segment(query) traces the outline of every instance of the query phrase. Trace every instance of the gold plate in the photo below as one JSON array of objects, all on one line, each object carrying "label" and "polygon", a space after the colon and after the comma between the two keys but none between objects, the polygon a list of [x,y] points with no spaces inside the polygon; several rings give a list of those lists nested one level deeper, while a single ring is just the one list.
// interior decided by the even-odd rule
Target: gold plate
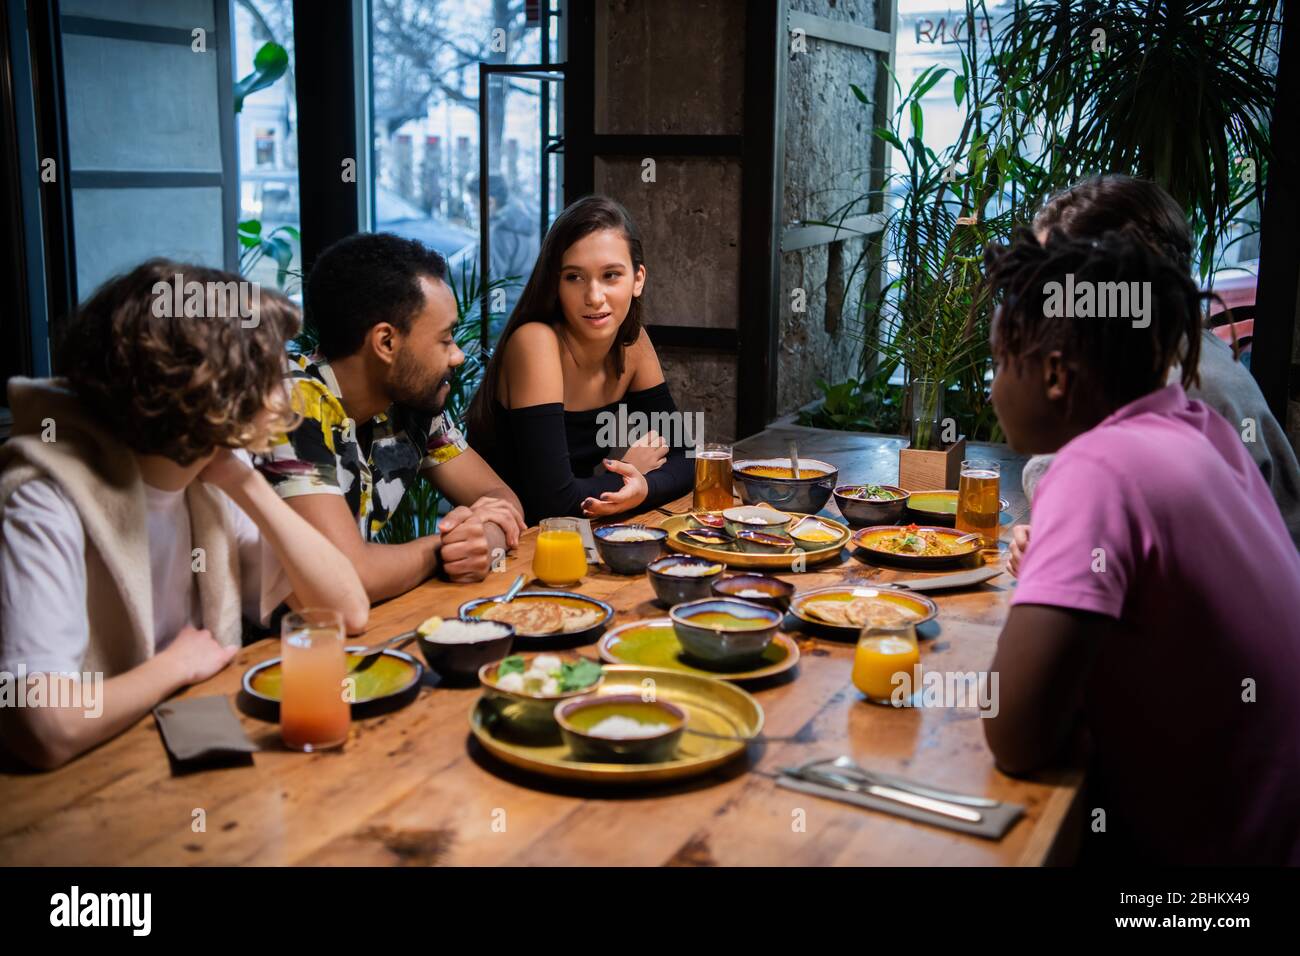
[{"label": "gold plate", "polygon": [[[507,764],[549,777],[597,783],[632,784],[655,783],[701,775],[744,754],[746,745],[743,741],[714,739],[684,732],[675,760],[656,763],[601,763],[573,761],[564,743],[538,746],[503,740],[493,733],[490,714],[479,702],[472,708],[469,719],[472,734],[487,751]],[[605,678],[595,695],[642,694],[650,685],[643,683],[651,679],[657,698],[676,704],[687,713],[687,727],[716,734],[754,737],[762,731],[765,714],[755,697],[731,683],[664,668],[605,665]]]},{"label": "gold plate", "polygon": [[778,632],[764,653],[761,665],[736,672],[703,669],[681,659],[682,650],[670,618],[662,617],[624,624],[606,633],[597,645],[601,658],[608,663],[658,667],[695,675],[731,681],[755,680],[779,674],[791,669],[798,663],[800,653],[796,642],[786,634]]},{"label": "gold plate", "polygon": [[787,512],[792,517],[791,526],[806,517],[813,517],[841,533],[837,540],[814,549],[783,554],[758,554],[727,549],[702,546],[681,538],[679,532],[692,529],[689,515],[679,515],[665,519],[659,526],[668,532],[667,545],[674,551],[706,558],[723,563],[730,567],[772,569],[794,571],[793,563],[802,558],[806,565],[818,564],[836,558],[850,537],[848,526],[824,516]]},{"label": "gold plate", "polygon": [[900,588],[871,585],[839,585],[799,592],[791,602],[790,613],[804,622],[855,634],[861,631],[861,627],[855,625],[845,626],[826,621],[804,610],[804,604],[810,600],[833,600],[847,602],[859,597],[871,597],[909,610],[918,615],[912,624],[919,625],[936,617],[938,613],[937,605],[928,597]]}]

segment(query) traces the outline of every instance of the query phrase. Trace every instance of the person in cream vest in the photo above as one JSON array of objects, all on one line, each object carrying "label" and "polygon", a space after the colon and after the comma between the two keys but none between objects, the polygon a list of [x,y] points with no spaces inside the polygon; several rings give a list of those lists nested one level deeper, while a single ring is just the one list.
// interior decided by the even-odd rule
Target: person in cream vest
[{"label": "person in cream vest", "polygon": [[295,418],[283,383],[286,339],[297,329],[297,310],[285,297],[256,289],[250,306],[211,291],[239,288],[240,276],[167,260],[152,260],[104,284],[77,312],[63,332],[58,365],[62,379],[11,379],[7,393],[15,421],[11,437],[0,449],[0,679],[22,694],[38,683],[103,681],[96,719],[66,702],[82,695],[46,693],[40,706],[0,707],[0,743],[34,766],[50,769],[122,732],[174,691],[221,671],[240,647],[243,618],[264,622],[279,603],[337,609],[350,632],[365,629],[369,606],[359,579],[344,555],[286,505],[234,449],[261,447]]}]

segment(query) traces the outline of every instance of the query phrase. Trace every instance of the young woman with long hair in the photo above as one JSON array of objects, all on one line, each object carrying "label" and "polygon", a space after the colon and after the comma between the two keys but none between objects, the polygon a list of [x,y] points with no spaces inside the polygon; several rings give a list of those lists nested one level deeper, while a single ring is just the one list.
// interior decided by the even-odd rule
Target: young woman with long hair
[{"label": "young woman with long hair", "polygon": [[590,195],[572,204],[557,217],[541,246],[535,266],[503,332],[468,413],[469,442],[521,498],[529,525],[546,517],[563,515],[608,516],[673,500],[691,488],[693,470],[683,447],[671,447],[655,430],[641,436],[619,456],[609,440],[608,422],[621,419],[617,407],[625,405],[628,418],[640,411],[647,419],[677,412],[657,356],[642,325],[641,296],[647,279],[641,240],[627,210],[610,198]]}]

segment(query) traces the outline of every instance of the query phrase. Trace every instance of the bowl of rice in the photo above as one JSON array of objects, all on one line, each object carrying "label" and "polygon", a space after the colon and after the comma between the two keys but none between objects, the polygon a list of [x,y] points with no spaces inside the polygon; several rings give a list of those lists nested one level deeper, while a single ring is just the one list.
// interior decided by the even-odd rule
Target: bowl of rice
[{"label": "bowl of rice", "polygon": [[575,760],[593,762],[661,762],[673,759],[686,725],[686,714],[680,707],[663,700],[646,701],[640,694],[594,695],[561,702],[554,708],[554,718]]},{"label": "bowl of rice", "polygon": [[674,555],[656,560],[647,566],[648,577],[659,601],[663,606],[667,607],[711,596],[712,583],[722,575],[725,566],[722,562],[694,556]]},{"label": "bowl of rice", "polygon": [[662,553],[667,534],[663,529],[633,524],[611,524],[595,528],[593,532],[597,549],[604,564],[614,573],[631,575],[642,573],[648,564]]},{"label": "bowl of rice", "polygon": [[431,671],[437,674],[445,684],[469,685],[477,681],[478,671],[484,664],[504,658],[510,653],[516,632],[510,624],[496,621],[447,619],[430,632],[418,634],[419,645],[423,656]]}]

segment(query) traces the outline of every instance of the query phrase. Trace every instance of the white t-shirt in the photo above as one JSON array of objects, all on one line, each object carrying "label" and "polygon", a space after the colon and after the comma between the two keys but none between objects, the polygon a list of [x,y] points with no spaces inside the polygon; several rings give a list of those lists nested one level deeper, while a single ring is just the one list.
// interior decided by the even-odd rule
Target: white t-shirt
[{"label": "white t-shirt", "polygon": [[[11,495],[0,518],[0,671],[14,672],[21,662],[29,672],[78,672],[89,640],[86,597],[85,533],[77,510],[51,479],[36,479],[24,483]],[[192,568],[191,526],[183,491],[164,491],[145,484],[155,650],[163,650],[183,626],[203,626],[197,581]],[[290,590],[286,576],[253,521],[222,492],[220,498],[229,509],[239,554],[241,607],[245,618],[264,623]]]}]

